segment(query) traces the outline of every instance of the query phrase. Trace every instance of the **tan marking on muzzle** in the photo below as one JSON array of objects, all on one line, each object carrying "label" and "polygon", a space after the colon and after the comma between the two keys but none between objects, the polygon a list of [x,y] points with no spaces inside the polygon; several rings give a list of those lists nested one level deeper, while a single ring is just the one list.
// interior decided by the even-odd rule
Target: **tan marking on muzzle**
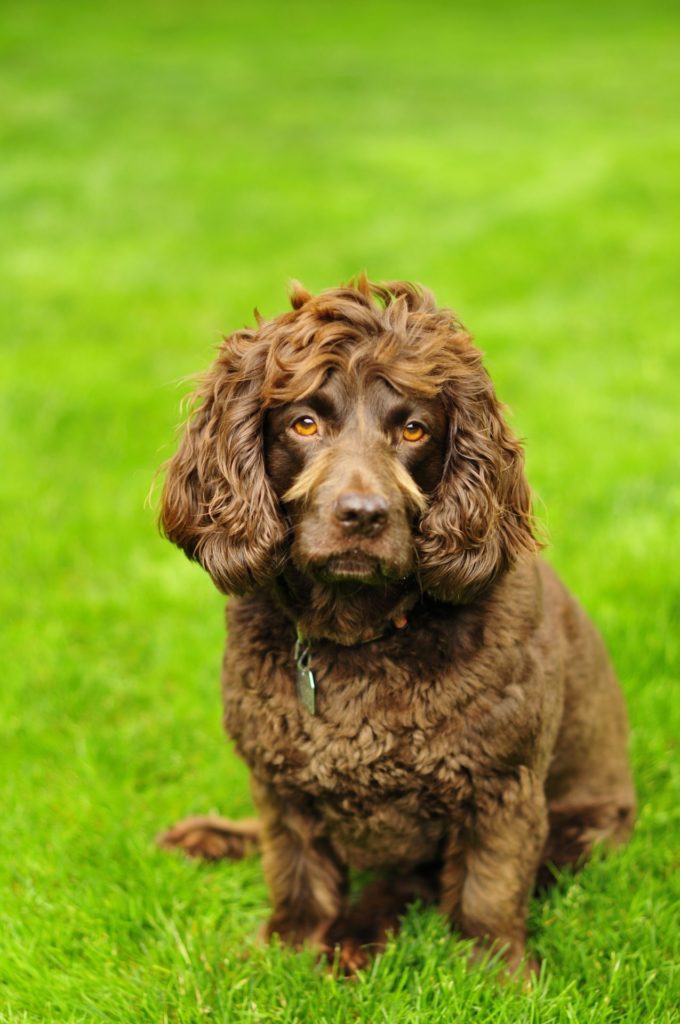
[{"label": "tan marking on muzzle", "polygon": [[402,464],[395,459],[391,467],[391,469],[395,477],[397,485],[400,491],[405,497],[410,506],[421,515],[427,507],[427,499],[413,479]]},{"label": "tan marking on muzzle", "polygon": [[[309,502],[318,488],[328,481],[329,474],[338,457],[338,453],[328,450],[319,454],[310,465],[302,471],[283,497],[286,502],[294,501]],[[400,462],[395,458],[386,461],[390,479],[385,480],[387,473],[381,474],[383,481],[391,485],[390,489],[395,488],[405,499],[410,509],[422,514],[427,506],[426,497]],[[356,463],[355,470],[360,471],[360,463]]]},{"label": "tan marking on muzzle", "polygon": [[296,501],[307,502],[324,481],[334,460],[334,454],[330,449],[321,452],[299,475],[283,496],[285,502]]}]

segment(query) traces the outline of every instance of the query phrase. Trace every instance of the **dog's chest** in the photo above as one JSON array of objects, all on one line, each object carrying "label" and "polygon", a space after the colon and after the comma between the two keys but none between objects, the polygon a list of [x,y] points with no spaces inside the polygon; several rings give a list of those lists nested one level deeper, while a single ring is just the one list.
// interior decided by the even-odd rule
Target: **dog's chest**
[{"label": "dog's chest", "polygon": [[465,749],[464,730],[457,727],[446,678],[446,666],[432,657],[426,673],[415,671],[409,660],[382,658],[377,666],[356,658],[333,664],[314,662],[317,675],[316,714],[309,713],[296,690],[295,663],[285,652],[280,657],[270,654],[244,668],[238,656],[226,658],[224,689],[225,725],[256,776],[280,792],[310,796],[324,805],[324,814],[335,821],[385,815],[386,802],[395,821],[401,815],[425,819],[448,816],[464,806],[469,796],[470,776]]}]

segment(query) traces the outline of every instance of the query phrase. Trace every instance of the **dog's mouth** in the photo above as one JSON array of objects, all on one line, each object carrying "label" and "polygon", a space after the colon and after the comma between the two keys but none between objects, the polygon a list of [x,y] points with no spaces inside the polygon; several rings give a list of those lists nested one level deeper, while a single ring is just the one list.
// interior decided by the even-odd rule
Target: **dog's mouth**
[{"label": "dog's mouth", "polygon": [[325,582],[355,581],[368,583],[381,581],[385,579],[385,573],[380,559],[365,552],[356,550],[333,555],[322,563],[318,564],[316,568],[317,573]]}]

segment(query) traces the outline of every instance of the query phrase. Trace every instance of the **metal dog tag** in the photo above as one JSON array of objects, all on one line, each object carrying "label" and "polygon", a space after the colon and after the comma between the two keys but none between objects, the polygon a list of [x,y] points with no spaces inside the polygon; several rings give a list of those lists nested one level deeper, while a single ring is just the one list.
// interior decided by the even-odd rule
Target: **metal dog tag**
[{"label": "metal dog tag", "polygon": [[309,644],[304,641],[302,636],[299,632],[295,647],[296,679],[296,687],[298,698],[309,714],[314,715],[315,711],[316,681],[314,673],[310,666],[311,660],[311,650]]},{"label": "metal dog tag", "polygon": [[315,701],[316,683],[313,671],[308,668],[298,668],[297,671],[296,681],[298,697],[302,705],[311,715],[315,715]]}]

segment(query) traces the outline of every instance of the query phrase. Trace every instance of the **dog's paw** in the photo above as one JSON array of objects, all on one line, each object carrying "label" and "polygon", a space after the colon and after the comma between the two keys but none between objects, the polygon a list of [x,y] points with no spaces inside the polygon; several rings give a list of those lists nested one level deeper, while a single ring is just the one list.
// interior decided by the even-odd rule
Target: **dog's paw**
[{"label": "dog's paw", "polygon": [[279,910],[274,912],[260,929],[259,938],[261,942],[265,943],[269,942],[276,936],[280,942],[298,951],[307,948],[314,950],[322,954],[329,955],[329,946],[327,942],[327,934],[333,921],[306,916],[304,913],[293,913]]},{"label": "dog's paw", "polygon": [[255,851],[259,842],[259,825],[255,820],[235,822],[216,816],[209,815],[190,817],[182,820],[156,837],[156,844],[165,849],[179,849],[190,857],[211,861],[223,859],[238,860]]},{"label": "dog's paw", "polygon": [[479,942],[474,945],[470,953],[468,962],[471,966],[475,965],[492,966],[496,961],[501,967],[496,976],[500,984],[519,983],[525,991],[529,992],[540,976],[540,961],[526,952],[523,945],[509,946],[494,954],[493,946],[483,942]]},{"label": "dog's paw", "polygon": [[369,947],[360,944],[355,939],[346,939],[336,947],[332,961],[334,969],[347,977],[354,977],[358,972],[366,969],[370,963],[371,955]]}]

